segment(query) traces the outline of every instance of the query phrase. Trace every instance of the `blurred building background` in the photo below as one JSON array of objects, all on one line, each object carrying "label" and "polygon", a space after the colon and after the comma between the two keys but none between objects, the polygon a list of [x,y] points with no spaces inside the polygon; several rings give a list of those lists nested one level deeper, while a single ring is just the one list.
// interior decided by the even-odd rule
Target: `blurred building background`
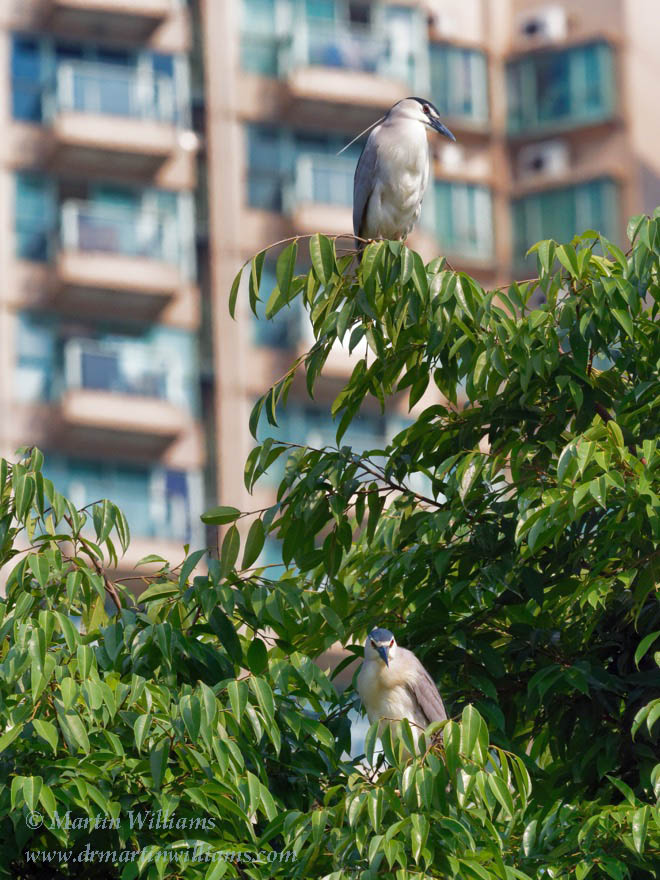
[{"label": "blurred building background", "polygon": [[[433,139],[435,173],[412,244],[428,258],[439,253],[486,285],[499,285],[534,268],[523,256],[528,246],[542,237],[567,238],[590,227],[623,244],[627,217],[660,204],[659,11],[655,0],[206,0],[3,0],[0,4],[0,121],[4,135],[0,147],[0,454],[11,457],[20,445],[37,443],[46,453],[48,475],[81,506],[107,495],[126,510],[135,540],[126,568],[147,552],[177,560],[183,543],[203,544],[198,514],[218,502],[253,510],[270,501],[274,480],[250,499],[243,486],[243,466],[252,444],[247,425],[252,403],[309,343],[309,331],[298,308],[287,309],[271,322],[255,321],[242,298],[237,323],[227,316],[229,285],[243,261],[271,242],[309,232],[350,233],[353,172],[362,141],[338,157],[338,150],[399,98],[412,94],[432,98],[458,142]],[[343,351],[335,352],[315,403],[295,387],[279,434],[301,442],[334,442],[327,406],[351,365]],[[386,415],[364,412],[348,439],[357,447],[379,446],[405,423],[406,413],[395,409]],[[274,264],[266,262],[264,287],[274,282]]]}]

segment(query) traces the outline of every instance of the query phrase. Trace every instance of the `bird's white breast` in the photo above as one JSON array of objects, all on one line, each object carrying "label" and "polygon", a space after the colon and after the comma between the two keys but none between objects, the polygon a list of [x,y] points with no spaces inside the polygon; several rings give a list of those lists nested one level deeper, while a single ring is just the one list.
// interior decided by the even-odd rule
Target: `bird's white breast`
[{"label": "bird's white breast", "polygon": [[394,126],[390,129],[383,129],[378,150],[378,173],[367,211],[367,226],[369,237],[379,237],[393,239],[404,238],[411,231],[419,216],[428,178],[429,164],[428,145],[425,131],[421,125],[410,130]]},{"label": "bird's white breast", "polygon": [[358,676],[357,686],[363,704],[366,710],[370,723],[383,719],[396,719],[407,718],[414,721],[414,705],[411,697],[403,681],[388,667],[381,663],[364,663]]}]

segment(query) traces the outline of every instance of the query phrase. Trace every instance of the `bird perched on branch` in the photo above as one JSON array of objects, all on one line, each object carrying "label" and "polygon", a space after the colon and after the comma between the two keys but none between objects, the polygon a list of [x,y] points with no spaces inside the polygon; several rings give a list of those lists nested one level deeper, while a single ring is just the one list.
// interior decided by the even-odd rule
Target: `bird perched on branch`
[{"label": "bird perched on branch", "polygon": [[364,661],[358,674],[357,687],[362,703],[372,724],[378,720],[391,721],[406,718],[417,735],[432,722],[446,720],[447,716],[441,697],[432,679],[422,664],[412,652],[398,646],[392,633],[388,629],[374,628],[366,639],[364,651]]},{"label": "bird perched on branch", "polygon": [[419,218],[423,198],[428,184],[430,164],[427,130],[432,129],[455,141],[454,135],[440,120],[437,108],[429,101],[416,97],[410,97],[396,103],[381,120],[374,125],[358,161],[354,178],[353,221],[354,234],[363,239],[383,239],[405,240]]}]

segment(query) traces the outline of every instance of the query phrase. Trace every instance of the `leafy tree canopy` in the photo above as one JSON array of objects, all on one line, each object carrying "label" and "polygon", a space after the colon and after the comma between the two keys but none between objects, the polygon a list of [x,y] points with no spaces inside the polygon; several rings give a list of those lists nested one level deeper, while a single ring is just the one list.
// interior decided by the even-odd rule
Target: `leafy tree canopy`
[{"label": "leafy tree canopy", "polygon": [[[0,565],[12,565],[0,611],[0,875],[25,878],[67,876],[175,878],[376,877],[500,880],[658,877],[660,873],[660,615],[659,286],[660,216],[632,219],[628,254],[592,230],[562,246],[548,240],[535,245],[539,277],[492,292],[438,258],[429,264],[399,242],[369,243],[359,264],[326,236],[309,238],[309,272],[298,276],[299,240],[279,252],[274,291],[259,291],[265,251],[246,266],[252,307],[262,297],[269,317],[299,298],[311,316],[316,343],[256,405],[250,422],[255,438],[277,417],[299,373],[312,394],[333,346],[342,342],[356,353],[352,374],[333,402],[338,444],[314,449],[271,437],[256,443],[244,471],[249,489],[279,458],[283,465],[276,504],[262,511],[214,508],[203,519],[225,529],[220,552],[208,557],[208,572],[196,574],[205,551],[196,549],[175,567],[162,560],[138,602],[105,569],[130,542],[125,518],[109,500],[79,511],[43,476],[41,452],[30,448],[16,464],[0,463]],[[358,645],[374,622],[388,627],[419,654],[439,684],[453,720],[431,728],[416,748],[408,725],[383,737],[384,760],[374,753],[376,727],[369,729],[363,761],[349,761],[351,690],[341,696],[312,659],[336,640]],[[405,397],[415,416],[384,448],[357,451],[342,439],[361,410]],[[113,859],[44,866],[28,850],[84,852],[86,846]],[[267,536],[280,538],[286,571],[256,567]],[[101,828],[57,822],[69,816],[108,819]],[[229,296],[232,310],[241,288],[239,275]]]}]

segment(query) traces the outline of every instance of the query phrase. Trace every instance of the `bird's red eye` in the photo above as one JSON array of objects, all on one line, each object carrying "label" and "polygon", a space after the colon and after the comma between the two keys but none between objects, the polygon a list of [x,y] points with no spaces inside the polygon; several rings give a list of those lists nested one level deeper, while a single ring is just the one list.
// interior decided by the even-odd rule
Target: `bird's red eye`
[{"label": "bird's red eye", "polygon": [[389,644],[390,647],[393,646],[394,642],[394,639],[392,639]]},{"label": "bird's red eye", "polygon": [[424,112],[428,115],[430,113],[430,109],[429,105],[425,104],[424,103],[423,108]]}]

